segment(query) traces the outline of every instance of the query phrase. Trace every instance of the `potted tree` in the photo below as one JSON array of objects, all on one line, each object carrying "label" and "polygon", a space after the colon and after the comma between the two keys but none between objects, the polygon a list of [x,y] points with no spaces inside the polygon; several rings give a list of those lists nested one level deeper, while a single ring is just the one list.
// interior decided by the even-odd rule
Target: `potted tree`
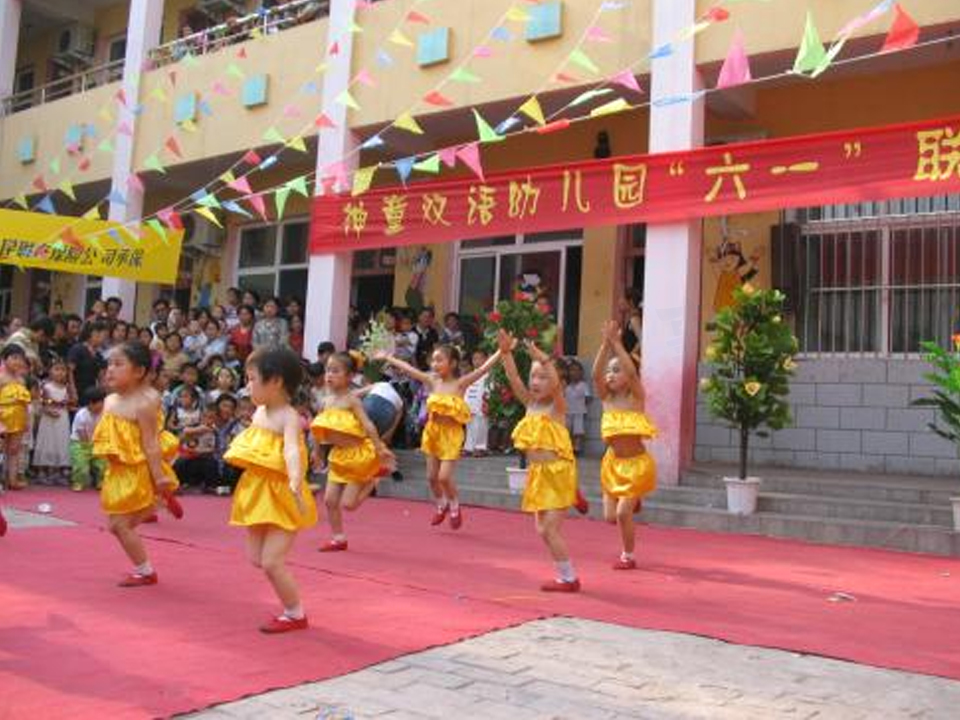
[{"label": "potted tree", "polygon": [[[550,308],[518,294],[511,300],[502,301],[482,320],[483,347],[489,352],[496,351],[496,338],[499,330],[503,329],[515,337],[531,339],[541,347],[554,347],[557,335],[557,327],[550,316]],[[523,416],[525,408],[513,394],[502,365],[498,364],[490,373],[485,400],[488,418],[491,426],[508,435]],[[521,493],[525,487],[527,472],[522,454],[519,467],[507,467],[508,486],[513,493]],[[531,359],[521,343],[513,355],[521,376],[526,377],[529,372]]]},{"label": "potted tree", "polygon": [[733,304],[721,310],[707,328],[714,336],[705,353],[711,374],[701,382],[710,412],[730,425],[739,435],[739,471],[737,477],[725,477],[728,506],[730,513],[749,515],[755,512],[760,479],[748,476],[749,441],[752,433],[765,438],[768,429],[776,430],[784,427],[791,421],[788,402],[789,379],[796,366],[793,359],[798,347],[797,340],[783,319],[785,297],[779,290],[757,290],[748,283],[734,291]]},{"label": "potted tree", "polygon": [[[915,400],[913,404],[917,406],[933,408],[937,413],[936,421],[929,424],[929,428],[938,435],[956,445],[960,445],[960,333],[952,337],[953,349],[949,351],[932,342],[923,342],[924,359],[936,370],[925,375],[926,379],[934,385],[933,396]],[[953,510],[954,530],[960,533],[960,496],[951,497]]]}]

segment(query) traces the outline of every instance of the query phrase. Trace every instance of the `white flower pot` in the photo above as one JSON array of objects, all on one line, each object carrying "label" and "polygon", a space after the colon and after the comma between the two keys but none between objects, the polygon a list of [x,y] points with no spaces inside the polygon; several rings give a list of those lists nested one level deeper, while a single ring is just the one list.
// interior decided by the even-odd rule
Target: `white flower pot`
[{"label": "white flower pot", "polygon": [[727,493],[727,507],[729,513],[740,515],[751,515],[756,512],[759,489],[761,482],[761,478],[751,477],[743,479],[738,478],[724,477]]},{"label": "white flower pot", "polygon": [[954,528],[955,532],[960,532],[960,497],[952,497],[951,500],[953,510]]},{"label": "white flower pot", "polygon": [[508,487],[511,493],[516,494],[521,494],[525,489],[527,481],[527,476],[528,472],[526,468],[512,467],[506,468],[508,479]]}]

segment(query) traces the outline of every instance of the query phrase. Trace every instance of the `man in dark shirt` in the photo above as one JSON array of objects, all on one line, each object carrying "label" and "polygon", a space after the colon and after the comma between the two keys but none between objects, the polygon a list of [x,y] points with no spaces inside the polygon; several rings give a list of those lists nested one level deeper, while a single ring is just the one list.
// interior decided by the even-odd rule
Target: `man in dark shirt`
[{"label": "man in dark shirt", "polygon": [[94,321],[86,324],[80,334],[80,341],[73,346],[68,353],[67,359],[77,397],[82,398],[86,395],[88,390],[97,387],[101,370],[105,367],[103,360],[98,353],[105,343],[108,333],[108,327],[106,323],[101,321]]},{"label": "man in dark shirt", "polygon": [[439,335],[436,329],[436,320],[434,310],[430,308],[423,308],[418,315],[418,321],[414,329],[417,335],[416,363],[422,369],[428,369],[433,350],[439,341]]}]

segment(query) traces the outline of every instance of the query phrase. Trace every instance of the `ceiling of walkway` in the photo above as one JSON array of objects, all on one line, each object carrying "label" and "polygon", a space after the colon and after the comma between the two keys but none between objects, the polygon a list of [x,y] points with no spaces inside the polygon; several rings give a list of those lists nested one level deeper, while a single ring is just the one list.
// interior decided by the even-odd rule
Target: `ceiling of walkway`
[{"label": "ceiling of walkway", "polygon": [[93,24],[95,12],[101,8],[116,4],[116,0],[25,0],[23,4],[23,24],[27,26],[37,25],[64,24],[74,22],[81,22],[87,24]]}]

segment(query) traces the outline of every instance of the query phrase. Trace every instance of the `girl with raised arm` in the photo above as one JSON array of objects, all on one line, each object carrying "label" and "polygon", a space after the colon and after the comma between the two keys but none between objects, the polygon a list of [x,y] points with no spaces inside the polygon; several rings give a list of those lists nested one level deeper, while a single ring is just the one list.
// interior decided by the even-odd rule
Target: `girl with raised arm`
[{"label": "girl with raised arm", "polygon": [[335,353],[328,358],[324,375],[326,389],[322,409],[311,424],[311,431],[319,444],[333,446],[327,455],[328,473],[324,499],[333,536],[319,548],[321,552],[337,552],[349,549],[343,522],[343,510],[356,511],[373,491],[379,478],[391,472],[395,463],[393,455],[382,442],[376,427],[366,414],[361,401],[352,391],[352,380],[357,370],[355,359],[349,353]]},{"label": "girl with raised arm", "polygon": [[593,368],[594,384],[603,404],[602,436],[608,448],[602,460],[601,473],[605,520],[619,526],[623,550],[613,568],[617,570],[636,569],[634,514],[640,510],[643,497],[656,488],[656,470],[654,460],[646,451],[644,440],[656,437],[657,430],[644,414],[644,395],[639,371],[632,357],[623,345],[619,326],[614,322],[607,322],[603,329],[603,341]]},{"label": "girl with raised arm", "polygon": [[151,385],[151,355],[148,347],[137,341],[122,343],[110,351],[105,380],[111,392],[106,398],[102,415],[93,433],[93,455],[105,460],[106,464],[101,490],[101,505],[109,518],[109,527],[134,566],[133,572],[124,577],[119,583],[122,588],[156,585],[158,577],[148,558],[143,542],[136,532],[136,527],[155,516],[155,507],[160,501],[178,520],[184,513],[173,493],[179,484],[170,464],[177,453],[178,442],[175,436],[162,429],[164,425],[160,395]]},{"label": "girl with raised arm", "polygon": [[527,342],[526,347],[532,358],[528,385],[521,379],[512,353],[518,341],[501,329],[497,338],[508,380],[514,394],[526,408],[526,415],[515,428],[512,435],[514,446],[525,454],[529,466],[527,483],[522,500],[522,509],[535,515],[537,532],[546,545],[555,564],[556,578],[542,585],[541,590],[548,592],[579,592],[580,583],[570,559],[565,539],[562,534],[562,524],[569,508],[577,503],[577,471],[570,434],[566,426],[566,411],[563,386],[554,361],[532,342]]},{"label": "girl with raised arm", "polygon": [[246,368],[251,400],[256,406],[250,426],[234,438],[223,458],[225,462],[243,470],[234,492],[230,524],[247,528],[247,547],[249,559],[254,566],[262,569],[283,607],[283,612],[260,627],[261,632],[273,634],[308,628],[308,622],[302,606],[296,582],[286,566],[286,559],[299,531],[312,527],[317,521],[316,504],[306,480],[308,464],[307,451],[299,415],[290,403],[300,387],[302,372],[299,358],[289,349],[256,350],[247,359]]},{"label": "girl with raised arm", "polygon": [[471,411],[464,398],[467,388],[488,373],[500,358],[500,351],[496,352],[479,367],[464,376],[459,375],[460,353],[456,346],[440,345],[430,354],[431,373],[424,372],[390,355],[384,354],[378,357],[424,386],[429,392],[427,403],[428,420],[422,435],[421,450],[426,457],[428,480],[437,506],[430,522],[434,526],[442,524],[449,513],[450,527],[455,530],[461,527],[463,520],[456,481],[454,475],[457,462],[460,458],[465,436],[465,427],[471,418]]}]

